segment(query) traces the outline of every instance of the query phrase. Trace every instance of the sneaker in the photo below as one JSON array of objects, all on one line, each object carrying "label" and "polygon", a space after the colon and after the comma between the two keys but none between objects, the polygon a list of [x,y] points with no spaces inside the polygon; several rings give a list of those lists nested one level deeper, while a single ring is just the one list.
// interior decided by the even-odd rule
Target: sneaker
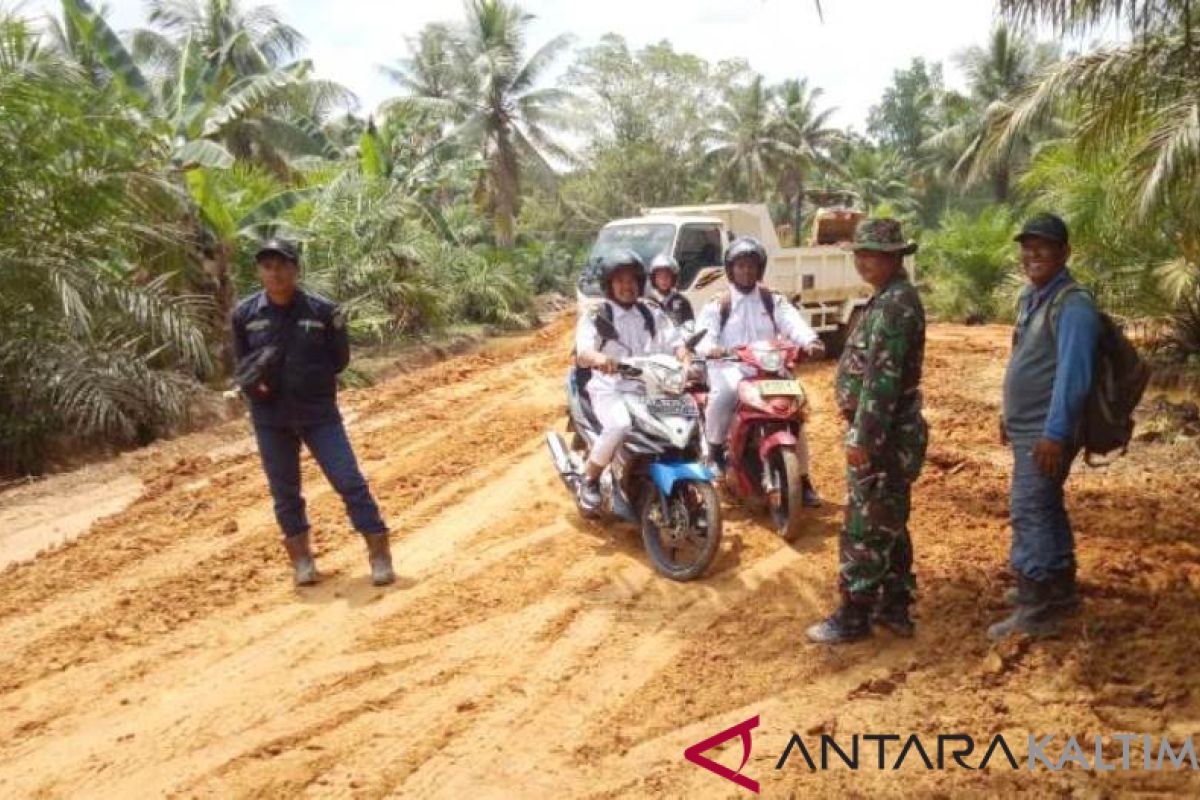
[{"label": "sneaker", "polygon": [[594,480],[584,480],[580,482],[577,496],[577,500],[580,510],[585,514],[594,514],[599,511],[602,501],[602,497],[600,489],[599,482]]}]

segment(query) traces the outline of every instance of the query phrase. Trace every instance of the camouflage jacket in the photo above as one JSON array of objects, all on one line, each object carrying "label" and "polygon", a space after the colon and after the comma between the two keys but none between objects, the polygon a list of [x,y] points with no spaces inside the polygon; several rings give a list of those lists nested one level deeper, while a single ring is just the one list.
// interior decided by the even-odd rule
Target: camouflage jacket
[{"label": "camouflage jacket", "polygon": [[843,416],[850,424],[846,444],[874,451],[884,448],[898,426],[920,415],[921,407],[920,383],[925,341],[925,314],[918,292],[905,274],[901,274],[876,293],[865,307],[863,316],[851,332],[839,363],[835,386],[837,404]]}]

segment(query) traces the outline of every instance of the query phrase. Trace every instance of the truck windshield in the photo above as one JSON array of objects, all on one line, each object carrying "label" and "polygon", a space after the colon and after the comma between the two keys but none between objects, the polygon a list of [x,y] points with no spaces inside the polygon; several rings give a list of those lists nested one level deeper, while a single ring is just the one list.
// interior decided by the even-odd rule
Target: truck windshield
[{"label": "truck windshield", "polygon": [[706,267],[718,266],[722,264],[722,242],[720,226],[712,224],[684,224],[681,229],[676,249],[675,257],[680,265],[679,290],[688,290],[699,271]]},{"label": "truck windshield", "polygon": [[598,296],[601,292],[598,280],[598,264],[604,255],[618,249],[633,249],[647,265],[660,253],[669,252],[675,236],[675,225],[668,223],[637,223],[633,224],[612,226],[601,230],[591,251],[579,280],[580,289],[589,296]]}]

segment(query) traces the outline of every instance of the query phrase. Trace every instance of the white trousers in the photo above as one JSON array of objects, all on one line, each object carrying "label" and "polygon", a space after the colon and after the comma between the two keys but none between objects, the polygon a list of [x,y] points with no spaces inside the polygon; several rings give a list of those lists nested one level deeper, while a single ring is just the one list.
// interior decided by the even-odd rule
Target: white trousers
[{"label": "white trousers", "polygon": [[610,464],[617,450],[632,427],[632,421],[621,392],[608,386],[600,385],[593,379],[587,386],[586,390],[589,394],[594,412],[601,425],[601,432],[590,452],[588,460],[599,467],[605,467]]},{"label": "white trousers", "polygon": [[[708,367],[709,395],[705,415],[705,435],[710,445],[725,445],[737,404],[738,394],[738,386],[742,380],[755,374],[753,368],[733,363],[710,363]],[[807,475],[810,467],[810,456],[805,427],[800,425],[796,450],[800,465],[801,474]]]}]

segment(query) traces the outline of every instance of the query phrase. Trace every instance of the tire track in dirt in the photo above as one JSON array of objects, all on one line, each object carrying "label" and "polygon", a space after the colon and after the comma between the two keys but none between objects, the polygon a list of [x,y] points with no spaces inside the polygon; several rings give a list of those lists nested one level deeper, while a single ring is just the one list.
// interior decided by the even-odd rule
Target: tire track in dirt
[{"label": "tire track in dirt", "polygon": [[[154,493],[62,551],[4,575],[0,630],[0,765],[0,795],[421,797],[500,796],[730,796],[733,787],[683,761],[683,747],[758,712],[763,720],[748,769],[770,794],[850,795],[1155,792],[1197,789],[1193,775],[929,773],[907,761],[901,772],[773,770],[791,729],[867,733],[885,728],[931,735],[953,729],[976,734],[1113,730],[1188,732],[1200,726],[1200,666],[1190,657],[1200,620],[1200,528],[1190,504],[1200,467],[1178,450],[1144,448],[1102,473],[1080,474],[1074,492],[1086,613],[1063,641],[990,648],[981,630],[1002,611],[1007,458],[992,440],[1006,331],[931,327],[927,384],[934,441],[913,517],[920,579],[918,639],[904,643],[884,636],[842,650],[803,645],[802,629],[831,607],[839,505],[830,502],[792,548],[775,539],[755,512],[726,504],[726,540],[708,578],[682,586],[656,577],[632,529],[580,521],[547,462],[540,433],[560,423],[569,319],[545,331],[398,378],[350,397],[351,434],[396,535],[399,588],[381,591],[368,586],[360,543],[346,535],[338,498],[306,472],[325,583],[307,592],[290,590],[254,454],[142,464]],[[840,427],[831,412],[830,364],[804,368],[817,411],[810,428],[817,485],[834,501],[840,494]],[[122,616],[139,624],[133,636],[111,642],[105,635]],[[80,579],[78,602],[54,585],[64,572]],[[205,480],[221,494],[213,508],[197,507]],[[174,525],[190,508],[197,525],[181,533]],[[130,525],[138,551],[118,550]],[[219,532],[232,516],[236,532]]]}]

